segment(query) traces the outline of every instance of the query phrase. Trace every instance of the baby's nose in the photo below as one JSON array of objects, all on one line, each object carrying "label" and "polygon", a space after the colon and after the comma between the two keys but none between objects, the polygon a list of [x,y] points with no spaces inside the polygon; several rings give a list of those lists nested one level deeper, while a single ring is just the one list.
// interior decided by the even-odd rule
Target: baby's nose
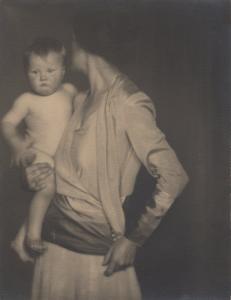
[{"label": "baby's nose", "polygon": [[41,72],[40,75],[40,80],[46,80],[47,79],[47,75],[46,72]]}]

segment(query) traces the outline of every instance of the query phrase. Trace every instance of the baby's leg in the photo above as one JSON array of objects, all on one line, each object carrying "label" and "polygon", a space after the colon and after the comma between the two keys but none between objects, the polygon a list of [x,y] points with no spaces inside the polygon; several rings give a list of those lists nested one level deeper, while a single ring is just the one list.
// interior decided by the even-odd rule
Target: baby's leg
[{"label": "baby's leg", "polygon": [[[46,248],[41,239],[41,235],[43,220],[49,205],[54,195],[55,191],[55,182],[54,175],[50,175],[46,180],[46,187],[43,189],[35,193],[31,202],[29,213],[27,220],[26,233],[25,244],[27,249],[31,255],[36,255],[40,254],[44,252]],[[47,162],[51,167],[54,167],[54,162],[52,157],[48,154],[36,148],[32,147],[31,152],[35,154],[35,159],[33,162],[34,164]]]},{"label": "baby's leg", "polygon": [[55,182],[54,175],[51,175],[46,182],[46,187],[40,191],[36,192],[33,198],[30,206],[28,219],[26,239],[26,245],[29,249],[33,255],[44,253],[45,247],[41,239],[42,226],[45,215],[51,201],[54,195],[55,191]]}]

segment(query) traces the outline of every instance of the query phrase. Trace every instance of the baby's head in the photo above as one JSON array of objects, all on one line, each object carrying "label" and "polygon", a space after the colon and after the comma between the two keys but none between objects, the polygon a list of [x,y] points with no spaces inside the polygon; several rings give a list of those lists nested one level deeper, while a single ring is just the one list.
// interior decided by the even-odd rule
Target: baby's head
[{"label": "baby's head", "polygon": [[65,73],[66,57],[66,50],[61,42],[53,38],[43,37],[35,40],[27,49],[24,54],[23,59],[24,66],[32,91],[39,95],[43,96],[47,96],[52,94],[56,92],[60,86],[62,82]]}]

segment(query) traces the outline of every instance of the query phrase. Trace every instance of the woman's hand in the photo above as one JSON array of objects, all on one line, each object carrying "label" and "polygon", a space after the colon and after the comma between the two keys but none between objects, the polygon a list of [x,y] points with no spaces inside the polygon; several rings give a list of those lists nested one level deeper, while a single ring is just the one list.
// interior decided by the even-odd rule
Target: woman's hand
[{"label": "woman's hand", "polygon": [[40,163],[32,164],[33,161],[32,159],[32,162],[27,162],[27,165],[24,166],[24,179],[28,186],[30,190],[34,191],[38,191],[43,189],[47,186],[46,185],[47,178],[53,174],[53,170],[49,164],[47,163]]},{"label": "woman's hand", "polygon": [[107,265],[107,267],[105,273],[106,277],[111,275],[115,272],[124,269],[129,266],[131,266],[134,262],[136,253],[137,245],[133,242],[124,237],[122,237],[117,240],[114,243],[111,247],[106,255],[105,254],[103,265]]}]

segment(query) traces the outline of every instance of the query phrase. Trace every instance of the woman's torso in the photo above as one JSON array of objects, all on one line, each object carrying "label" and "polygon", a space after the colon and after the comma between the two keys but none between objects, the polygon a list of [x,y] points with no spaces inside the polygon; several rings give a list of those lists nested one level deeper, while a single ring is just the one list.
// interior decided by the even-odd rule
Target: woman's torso
[{"label": "woman's torso", "polygon": [[[65,197],[65,201],[69,208],[63,209],[66,215],[70,213],[77,225],[80,215],[81,221],[80,228],[83,224],[92,226],[96,229],[97,235],[107,239],[111,244],[113,231],[111,226],[110,217],[105,209],[105,204],[114,214],[115,205],[115,201],[119,201],[120,208],[126,196],[132,192],[135,180],[140,164],[130,144],[125,131],[121,126],[121,122],[114,112],[114,108],[110,107],[107,117],[101,117],[101,113],[110,101],[111,94],[111,90],[101,95],[102,97],[98,99],[97,104],[93,106],[86,100],[82,107],[77,107],[65,132],[56,155],[56,172],[57,192]],[[110,171],[110,177],[114,174],[116,185],[118,180],[118,198],[115,194],[116,199],[102,198],[102,187],[108,189],[110,184],[107,180],[102,182],[102,172],[104,168],[102,162],[99,158],[99,153],[105,164],[105,157],[103,148],[107,147],[108,133],[113,138],[113,144],[117,147],[113,151],[118,153],[118,161],[114,161],[112,165],[118,165],[118,172],[112,169]],[[112,119],[113,132],[107,131],[107,120]],[[113,101],[120,97],[119,93],[113,95]],[[107,132],[101,132],[99,124],[105,128]],[[61,207],[62,200],[57,204]],[[97,229],[97,223],[101,225]],[[106,166],[110,169],[110,165]]]}]

